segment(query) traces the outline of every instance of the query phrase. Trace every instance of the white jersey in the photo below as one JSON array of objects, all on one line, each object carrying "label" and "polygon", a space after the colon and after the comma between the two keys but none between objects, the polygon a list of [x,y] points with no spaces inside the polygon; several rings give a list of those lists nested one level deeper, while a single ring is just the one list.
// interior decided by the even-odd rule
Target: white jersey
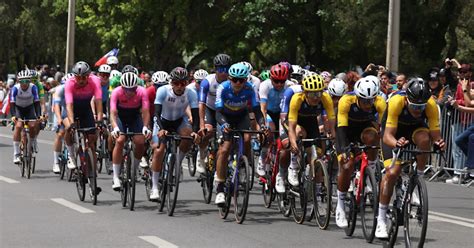
[{"label": "white jersey", "polygon": [[257,101],[259,101],[259,92],[261,81],[259,78],[250,74],[248,78],[248,80],[251,84],[252,83],[255,92],[256,98],[257,96]]},{"label": "white jersey", "polygon": [[162,105],[161,118],[162,118],[168,121],[175,121],[186,116],[186,109],[189,105],[190,108],[198,108],[197,96],[195,92],[187,88],[182,95],[178,96],[173,92],[171,84],[158,88],[155,99],[154,104],[158,104]]},{"label": "white jersey", "polygon": [[205,79],[201,81],[201,85],[199,97],[199,102],[201,103],[205,103],[207,107],[208,107],[213,110],[215,110],[215,106],[217,87],[221,83],[217,82],[216,74],[209,74]]},{"label": "white jersey", "polygon": [[268,80],[263,81],[260,85],[259,93],[260,101],[264,103],[267,103],[267,109],[268,111],[276,113],[281,111],[280,106],[281,100],[282,100],[285,89],[289,87],[291,85],[291,81],[286,81],[283,89],[279,91],[276,90],[273,85],[271,79],[266,79]]},{"label": "white jersey", "polygon": [[39,101],[38,89],[37,88],[34,84],[30,83],[28,88],[26,90],[22,90],[20,84],[17,84],[12,88],[10,98],[10,103],[15,103],[16,106],[23,107],[27,107],[32,105],[36,102]]}]

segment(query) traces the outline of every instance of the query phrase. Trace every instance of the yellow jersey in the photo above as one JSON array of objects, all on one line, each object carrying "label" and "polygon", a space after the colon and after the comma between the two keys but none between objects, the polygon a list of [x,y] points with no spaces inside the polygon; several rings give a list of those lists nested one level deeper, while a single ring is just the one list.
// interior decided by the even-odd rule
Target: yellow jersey
[{"label": "yellow jersey", "polygon": [[330,120],[334,120],[335,116],[332,98],[327,92],[323,92],[320,103],[314,106],[308,104],[305,99],[306,97],[304,92],[300,92],[293,95],[290,102],[288,116],[288,121],[298,122],[298,118],[315,118],[320,115],[323,109],[326,110],[328,119]]},{"label": "yellow jersey", "polygon": [[386,121],[386,127],[398,127],[398,124],[407,125],[415,125],[421,123],[425,123],[427,119],[429,130],[433,131],[440,130],[440,124],[439,113],[438,108],[436,102],[432,96],[428,101],[426,107],[421,117],[417,118],[413,117],[410,113],[407,108],[405,98],[406,100],[406,95],[395,95],[390,98],[388,103],[388,107]]},{"label": "yellow jersey", "polygon": [[[374,104],[369,112],[362,110],[358,105],[357,100],[357,96],[352,92],[341,97],[338,104],[338,113],[337,117],[338,123],[338,127],[349,126],[349,122],[360,122],[358,123],[377,121],[380,123],[386,109],[387,105],[384,99],[380,95],[375,97]],[[379,114],[377,119],[376,114]]]}]

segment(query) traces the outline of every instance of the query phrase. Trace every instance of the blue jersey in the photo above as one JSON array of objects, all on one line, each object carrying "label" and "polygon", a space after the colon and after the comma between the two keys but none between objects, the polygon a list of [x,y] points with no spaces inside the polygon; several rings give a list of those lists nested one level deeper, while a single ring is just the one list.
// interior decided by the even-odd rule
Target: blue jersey
[{"label": "blue jersey", "polygon": [[109,85],[104,85],[106,86],[101,86],[102,92],[102,102],[107,102],[109,97]]},{"label": "blue jersey", "polygon": [[214,74],[209,74],[205,79],[201,81],[200,88],[200,95],[199,102],[204,104],[211,109],[215,110],[215,106],[217,87],[221,83],[217,82],[216,75]]},{"label": "blue jersey", "polygon": [[247,112],[249,106],[253,108],[257,107],[258,109],[259,104],[256,98],[255,92],[252,84],[248,82],[242,87],[241,91],[236,94],[233,90],[230,81],[226,81],[218,86],[216,96],[216,100],[215,104],[216,110],[221,110],[224,114],[238,115]]},{"label": "blue jersey", "polygon": [[288,88],[287,88],[283,94],[283,98],[282,98],[280,107],[281,109],[281,113],[283,113],[287,114],[289,110],[289,107],[292,96],[296,93],[302,92],[302,88],[301,85],[294,85]]},{"label": "blue jersey", "polygon": [[281,109],[280,110],[281,101],[283,97],[285,90],[288,86],[289,85],[285,82],[284,88],[280,89],[279,91],[274,88],[272,83],[270,79],[267,79],[260,84],[259,94],[260,98],[260,102],[267,103],[267,111],[274,113],[280,113]]}]

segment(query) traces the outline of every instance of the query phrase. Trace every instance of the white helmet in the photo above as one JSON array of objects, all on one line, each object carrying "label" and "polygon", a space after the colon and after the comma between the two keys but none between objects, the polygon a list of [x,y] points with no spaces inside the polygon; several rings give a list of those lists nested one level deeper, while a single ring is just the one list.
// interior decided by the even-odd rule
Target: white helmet
[{"label": "white helmet", "polygon": [[126,72],[121,76],[120,83],[122,87],[127,88],[133,88],[137,86],[138,84],[138,76],[132,72]]},{"label": "white helmet", "polygon": [[153,74],[151,79],[154,84],[160,85],[164,85],[169,83],[170,77],[168,73],[164,71],[158,71],[154,73]]},{"label": "white helmet", "polygon": [[200,69],[194,72],[194,76],[193,76],[195,80],[203,80],[208,76],[208,72],[202,69]]},{"label": "white helmet", "polygon": [[345,93],[346,89],[346,85],[344,81],[338,78],[334,78],[329,82],[328,89],[329,93],[333,96],[341,96]]},{"label": "white helmet", "polygon": [[366,99],[371,99],[375,98],[378,94],[379,92],[379,88],[376,83],[373,79],[361,78],[355,83],[354,90],[355,94],[359,97]]},{"label": "white helmet", "polygon": [[109,65],[105,64],[104,64],[100,66],[98,70],[99,73],[106,73],[110,74],[111,72],[111,67]]},{"label": "white helmet", "polygon": [[292,70],[293,70],[292,74],[303,75],[304,73],[304,71],[302,67],[298,65],[292,65]]},{"label": "white helmet", "polygon": [[76,75],[73,74],[75,73],[69,73],[67,74],[62,77],[62,78],[60,83],[63,84],[67,83],[65,82]]},{"label": "white helmet", "polygon": [[31,75],[29,70],[20,70],[22,71],[18,72],[17,77],[18,80],[27,79],[31,79]]},{"label": "white helmet", "polygon": [[118,58],[114,56],[110,56],[109,58],[108,56],[106,63],[109,65],[115,65],[119,63]]},{"label": "white helmet", "polygon": [[373,75],[369,75],[363,78],[365,78],[371,80],[375,82],[378,88],[379,87],[380,89],[380,82],[379,78]]},{"label": "white helmet", "polygon": [[122,74],[120,71],[116,70],[112,70],[110,73],[109,79],[111,79],[115,77],[115,76],[119,76],[119,78]]},{"label": "white helmet", "polygon": [[252,66],[249,62],[245,61],[241,61],[243,62],[239,62],[245,65],[248,69],[249,72],[251,73],[253,71],[253,67]]}]

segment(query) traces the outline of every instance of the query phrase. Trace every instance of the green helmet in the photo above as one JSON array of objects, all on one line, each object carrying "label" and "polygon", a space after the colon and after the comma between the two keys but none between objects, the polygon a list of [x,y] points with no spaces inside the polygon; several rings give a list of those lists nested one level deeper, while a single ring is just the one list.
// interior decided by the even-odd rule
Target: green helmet
[{"label": "green helmet", "polygon": [[266,80],[270,78],[270,71],[268,70],[264,70],[264,72],[263,70],[259,76],[262,81]]}]

